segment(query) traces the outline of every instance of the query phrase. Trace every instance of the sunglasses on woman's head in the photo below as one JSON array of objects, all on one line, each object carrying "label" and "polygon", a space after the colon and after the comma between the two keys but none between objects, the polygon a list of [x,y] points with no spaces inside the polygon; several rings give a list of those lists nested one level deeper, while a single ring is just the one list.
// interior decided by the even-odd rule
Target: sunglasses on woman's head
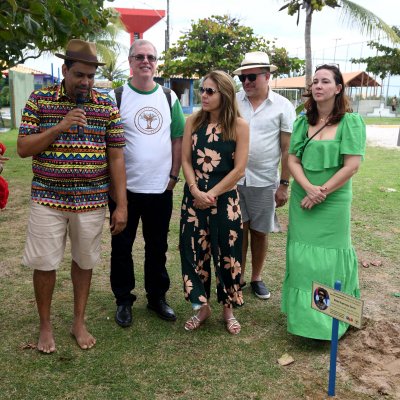
[{"label": "sunglasses on woman's head", "polygon": [[326,63],[324,64],[320,64],[316,66],[315,71],[319,70],[320,69],[331,69],[335,68],[339,70],[340,72],[340,68],[339,64],[335,63]]},{"label": "sunglasses on woman's head", "polygon": [[200,94],[204,94],[205,93],[209,96],[211,96],[219,91],[217,90],[212,88],[204,87],[199,87],[199,90]]},{"label": "sunglasses on woman's head", "polygon": [[246,78],[250,81],[248,82],[253,82],[257,79],[257,75],[262,75],[267,73],[264,72],[260,73],[244,74],[238,75],[239,80],[243,83],[245,82]]}]

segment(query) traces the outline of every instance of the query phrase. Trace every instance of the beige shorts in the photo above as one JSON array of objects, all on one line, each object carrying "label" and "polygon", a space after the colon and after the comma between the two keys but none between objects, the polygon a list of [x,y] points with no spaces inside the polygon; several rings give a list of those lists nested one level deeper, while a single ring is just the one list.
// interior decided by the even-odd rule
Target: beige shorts
[{"label": "beige shorts", "polygon": [[97,210],[80,213],[76,213],[58,210],[50,207],[31,202],[31,208],[28,226],[27,239],[22,264],[38,270],[47,271],[58,269],[63,257],[66,245],[67,233],[70,239],[72,259],[83,269],[91,269],[99,262],[100,254],[101,237],[106,213],[106,206]]}]

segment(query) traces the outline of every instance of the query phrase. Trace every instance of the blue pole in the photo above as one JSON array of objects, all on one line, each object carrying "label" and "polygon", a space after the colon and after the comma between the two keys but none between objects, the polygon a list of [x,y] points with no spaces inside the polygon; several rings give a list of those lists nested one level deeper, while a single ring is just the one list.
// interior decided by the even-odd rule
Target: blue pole
[{"label": "blue pole", "polygon": [[[328,396],[335,396],[335,392],[336,370],[337,357],[338,341],[338,336],[339,320],[333,317],[332,326],[332,335],[331,344],[330,363],[329,380],[328,389]],[[340,291],[341,289],[341,281],[336,281],[333,289]]]}]

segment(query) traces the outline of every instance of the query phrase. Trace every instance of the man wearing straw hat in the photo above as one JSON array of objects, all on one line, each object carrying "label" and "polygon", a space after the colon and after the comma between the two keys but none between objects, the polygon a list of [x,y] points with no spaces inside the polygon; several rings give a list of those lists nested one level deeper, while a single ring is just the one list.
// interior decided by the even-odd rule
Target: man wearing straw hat
[{"label": "man wearing straw hat", "polygon": [[[262,279],[262,271],[266,257],[268,246],[268,233],[274,230],[275,207],[281,207],[286,203],[288,198],[289,172],[287,161],[290,136],[295,118],[295,111],[293,105],[285,98],[272,91],[269,87],[270,74],[278,68],[270,63],[268,55],[260,51],[254,51],[246,54],[239,68],[234,71],[242,83],[244,90],[240,91],[237,96],[240,112],[250,125],[250,145],[248,162],[244,178],[238,184],[244,229],[243,235],[242,288],[246,285],[244,278],[247,250],[250,242],[252,268],[250,284],[253,292],[259,299],[266,299],[270,298],[270,293]],[[279,175],[279,163],[281,163],[281,171]]]},{"label": "man wearing straw hat", "polygon": [[71,331],[81,349],[88,349],[94,346],[96,340],[87,330],[85,322],[85,311],[88,298],[93,268],[100,258],[101,235],[105,218],[110,182],[113,186],[110,193],[118,206],[110,222],[111,235],[115,235],[122,231],[126,225],[127,213],[123,148],[125,141],[118,109],[110,97],[92,90],[97,67],[104,64],[98,62],[95,43],[74,39],[67,44],[65,54],[55,54],[65,60],[62,68],[63,80],[60,84],[34,91],[26,103],[22,118],[17,145],[18,152],[21,157],[32,157],[33,178],[31,192],[31,207],[26,244],[22,263],[33,269],[33,283],[40,322],[38,350],[44,353],[53,353],[56,349],[50,313],[57,270],[62,260],[68,234],[71,244],[71,274],[74,298],[74,316]]}]

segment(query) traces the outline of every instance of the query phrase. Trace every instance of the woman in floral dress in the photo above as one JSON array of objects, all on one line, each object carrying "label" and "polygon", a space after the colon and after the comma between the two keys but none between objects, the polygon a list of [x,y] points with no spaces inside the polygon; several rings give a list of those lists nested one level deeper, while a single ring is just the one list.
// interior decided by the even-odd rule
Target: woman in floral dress
[{"label": "woman in floral dress", "polygon": [[180,248],[185,298],[192,303],[193,310],[199,311],[185,323],[185,329],[189,331],[197,329],[212,314],[209,303],[211,283],[211,272],[210,263],[212,257],[215,268],[217,299],[223,306],[223,316],[228,333],[235,334],[240,333],[240,325],[233,315],[233,308],[244,304],[240,286],[242,235],[242,224],[236,183],[244,174],[248,154],[249,132],[248,124],[240,117],[235,96],[235,85],[233,79],[223,71],[213,71],[206,76],[200,89],[202,109],[187,119],[183,141],[182,158],[182,166],[186,181],[182,203],[180,234]]}]

